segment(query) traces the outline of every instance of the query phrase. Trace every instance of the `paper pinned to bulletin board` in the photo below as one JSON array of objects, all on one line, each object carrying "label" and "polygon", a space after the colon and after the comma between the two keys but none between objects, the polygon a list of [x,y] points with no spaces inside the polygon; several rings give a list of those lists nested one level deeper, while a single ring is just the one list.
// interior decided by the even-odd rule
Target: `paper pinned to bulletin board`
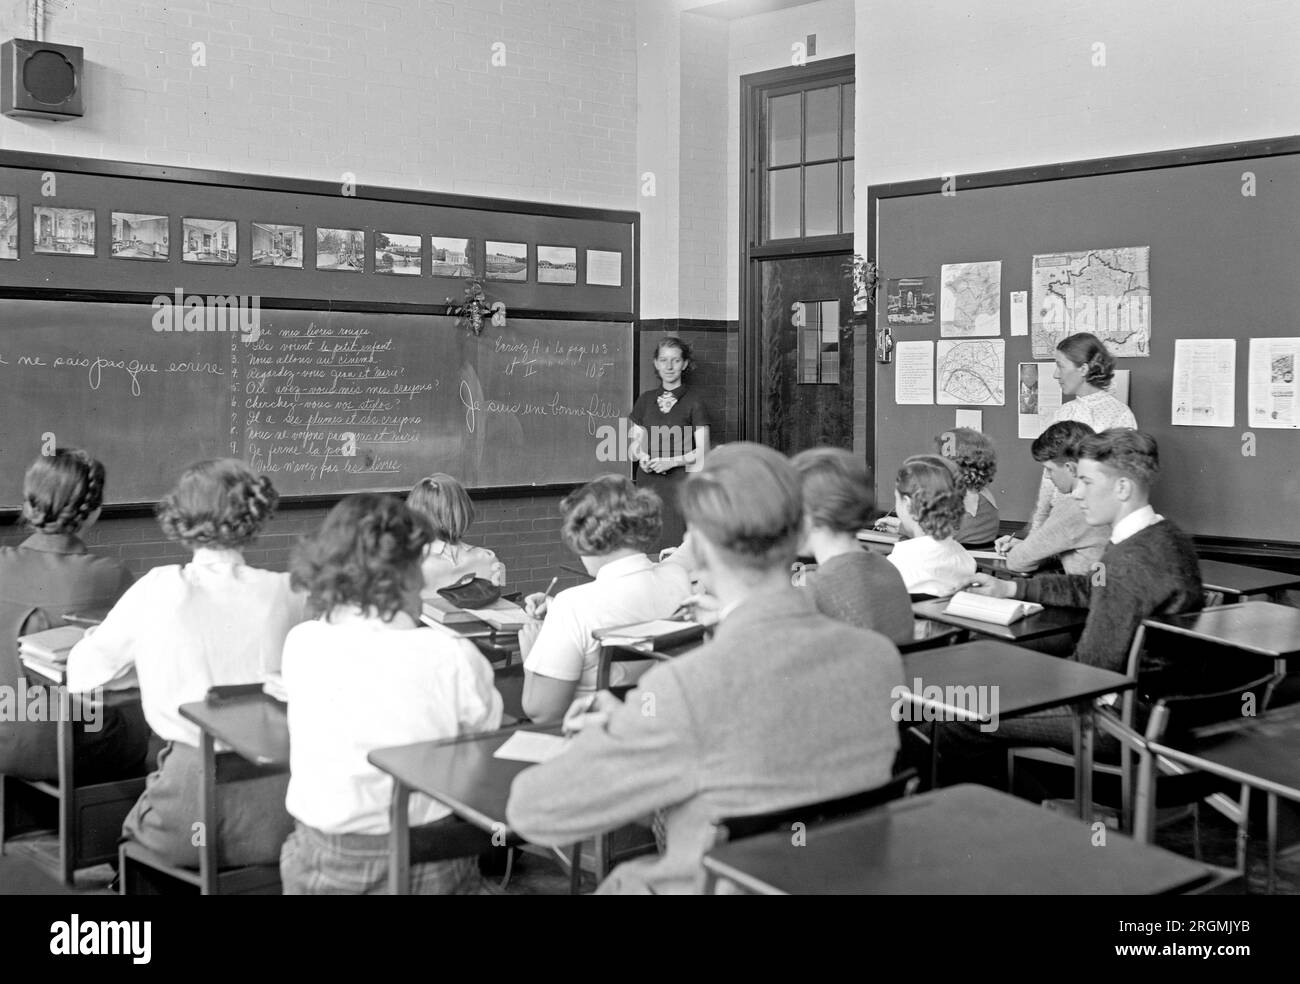
[{"label": "paper pinned to bulletin board", "polygon": [[934,341],[900,341],[895,344],[895,402],[899,405],[934,405]]},{"label": "paper pinned to bulletin board", "polygon": [[1058,380],[1054,376],[1055,362],[1023,362],[1018,364],[1017,387],[1018,438],[1031,439],[1038,437],[1046,427],[1052,423],[1062,403],[1062,395]]},{"label": "paper pinned to bulletin board", "polygon": [[1300,337],[1282,338],[1251,338],[1249,342],[1248,367],[1249,388],[1248,401],[1248,425],[1252,428],[1297,428],[1300,424],[1300,415],[1297,411],[1298,386],[1297,365],[1300,360]]}]

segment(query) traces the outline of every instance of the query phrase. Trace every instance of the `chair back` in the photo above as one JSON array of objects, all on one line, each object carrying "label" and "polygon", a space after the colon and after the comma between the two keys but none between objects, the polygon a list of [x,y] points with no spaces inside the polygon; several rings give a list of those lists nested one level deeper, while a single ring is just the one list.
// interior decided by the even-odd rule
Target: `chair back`
[{"label": "chair back", "polygon": [[810,825],[858,814],[912,794],[919,783],[919,778],[915,769],[909,769],[879,786],[842,797],[783,809],[766,813],[724,818],[717,822],[717,843],[739,840],[775,830],[795,822],[800,822]]},{"label": "chair back", "polygon": [[1214,693],[1167,696],[1157,701],[1147,724],[1146,737],[1148,741],[1158,742],[1172,738],[1187,737],[1195,730],[1206,726],[1242,718],[1244,703],[1248,695],[1253,698],[1252,713],[1261,714],[1266,710],[1272,690],[1277,682],[1277,674],[1268,674]]}]

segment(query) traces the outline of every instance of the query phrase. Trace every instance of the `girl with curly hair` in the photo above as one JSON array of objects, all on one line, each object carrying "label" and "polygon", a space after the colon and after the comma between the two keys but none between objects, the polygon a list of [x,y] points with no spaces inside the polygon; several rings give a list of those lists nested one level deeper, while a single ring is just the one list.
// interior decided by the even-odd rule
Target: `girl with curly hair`
[{"label": "girl with curly hair", "polygon": [[990,548],[998,536],[1000,525],[999,511],[990,487],[997,470],[996,450],[991,440],[980,431],[966,427],[959,427],[936,436],[935,441],[939,454],[956,467],[954,476],[957,488],[963,494],[963,513],[961,523],[954,538],[958,543],[971,547]]},{"label": "girl with curly hair", "polygon": [[[635,486],[627,477],[609,474],[591,482],[562,500],[562,539],[581,559],[594,581],[563,590],[553,600],[538,592],[525,599],[528,613],[545,621],[527,624],[519,635],[525,670],[523,711],[535,721],[559,721],[575,698],[595,693],[600,644],[593,639],[594,630],[671,616],[692,592],[687,568],[690,556],[689,542],[661,564],[652,562],[645,552],[659,542],[661,532],[660,499],[653,491]],[[615,663],[611,686],[629,685],[650,663]]]},{"label": "girl with curly hair", "polygon": [[896,510],[902,530],[910,539],[900,540],[888,557],[901,574],[911,595],[948,596],[966,586],[976,571],[976,561],[953,537],[960,525],[963,512],[962,494],[957,488],[949,463],[942,456],[918,455],[905,460],[896,478]]},{"label": "girl with curly hair", "polygon": [[[32,534],[18,546],[0,548],[0,630],[4,633],[0,658],[0,692],[20,693],[19,700],[48,702],[52,694],[46,688],[27,686],[17,652],[17,636],[62,625],[64,613],[111,607],[131,584],[132,577],[119,560],[91,555],[81,537],[95,523],[103,503],[105,467],[82,449],[58,448],[53,455],[37,457],[24,475],[23,518]],[[83,731],[83,722],[77,722],[78,775],[93,783],[144,774],[149,731],[136,707],[107,705],[96,729]],[[0,720],[0,773],[32,780],[54,780],[57,776],[56,706],[45,704],[44,720]]]},{"label": "girl with curly hair", "polygon": [[[287,809],[297,822],[280,855],[284,894],[387,894],[392,779],[367,761],[369,751],[491,730],[500,725],[503,704],[488,663],[472,644],[447,632],[420,629],[421,560],[434,533],[424,518],[392,495],[363,494],[346,497],[330,511],[318,533],[299,544],[292,566],[293,585],[308,593],[317,618],[292,628],[284,644],[283,671],[291,745]],[[474,854],[484,845],[471,842],[462,856],[411,865],[412,894],[465,894],[482,889]],[[441,804],[415,795],[408,810],[413,836],[434,838],[456,836],[465,827]]]},{"label": "girl with curly hair", "polygon": [[454,584],[467,574],[478,576],[500,586],[506,584],[506,568],[492,550],[464,543],[464,537],[475,518],[475,511],[469,495],[459,481],[446,473],[438,473],[423,479],[413,487],[407,498],[407,506],[428,521],[432,528],[433,538],[425,548],[422,564],[425,591],[431,593]]},{"label": "girl with curly hair", "polygon": [[[242,460],[224,459],[192,464],[156,508],[162,532],[194,552],[188,564],[155,567],[137,581],[105,617],[68,655],[67,686],[73,692],[119,686],[137,676],[146,721],[165,744],[141,796],[124,823],[124,833],[172,864],[194,868],[200,863],[192,825],[199,814],[200,732],[178,710],[182,704],[201,701],[211,687],[260,682],[264,668],[278,665],[286,633],[306,617],[304,597],[293,592],[288,575],[249,567],[242,554],[274,512],[279,497],[268,478],[255,475]],[[292,824],[284,808],[285,775],[218,786],[222,828],[206,835],[219,837],[222,865],[274,864]]]}]

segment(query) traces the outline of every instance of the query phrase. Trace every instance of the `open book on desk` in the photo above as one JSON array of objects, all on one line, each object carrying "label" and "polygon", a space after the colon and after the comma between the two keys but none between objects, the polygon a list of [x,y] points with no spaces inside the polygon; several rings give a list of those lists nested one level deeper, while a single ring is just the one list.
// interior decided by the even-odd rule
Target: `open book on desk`
[{"label": "open book on desk", "polygon": [[946,608],[946,614],[953,616],[1002,625],[1009,625],[1025,617],[1043,611],[1043,606],[1036,603],[1011,599],[991,597],[964,591],[960,591],[952,596]]},{"label": "open book on desk", "polygon": [[606,646],[618,645],[643,648],[649,651],[669,648],[703,638],[705,627],[702,623],[664,619],[658,619],[627,625],[595,630],[592,634],[594,639]]},{"label": "open book on desk", "polygon": [[869,529],[862,529],[857,532],[856,537],[860,542],[865,542],[882,544],[887,545],[894,545],[898,543],[901,538],[899,534]]}]

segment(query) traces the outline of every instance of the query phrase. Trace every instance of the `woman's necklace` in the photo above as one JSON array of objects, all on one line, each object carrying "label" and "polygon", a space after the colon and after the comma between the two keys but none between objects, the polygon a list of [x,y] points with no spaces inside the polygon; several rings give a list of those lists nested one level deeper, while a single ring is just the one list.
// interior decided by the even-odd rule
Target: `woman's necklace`
[{"label": "woman's necklace", "polygon": [[666,390],[662,390],[657,399],[657,404],[661,413],[667,414],[678,401],[677,397],[673,391]]}]

